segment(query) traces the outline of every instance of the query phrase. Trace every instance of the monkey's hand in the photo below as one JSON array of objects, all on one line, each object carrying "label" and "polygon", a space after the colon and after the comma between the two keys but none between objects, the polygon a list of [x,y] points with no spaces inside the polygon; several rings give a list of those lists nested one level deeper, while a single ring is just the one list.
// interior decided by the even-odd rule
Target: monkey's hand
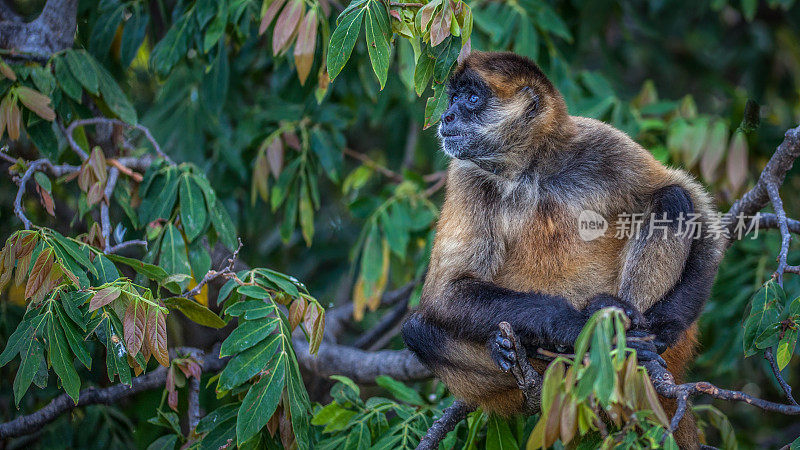
[{"label": "monkey's hand", "polygon": [[646,330],[642,329],[638,329],[626,331],[626,341],[627,347],[636,350],[637,358],[640,364],[649,361],[655,361],[666,368],[667,364],[660,354],[666,350],[666,345],[662,342],[655,339],[653,335]]},{"label": "monkey's hand", "polygon": [[501,331],[497,331],[489,340],[488,345],[491,358],[500,369],[504,372],[510,371],[513,366],[517,361],[517,354],[512,343]]},{"label": "monkey's hand", "polygon": [[641,312],[632,304],[618,297],[608,294],[598,294],[590,300],[589,305],[584,309],[587,319],[598,310],[609,307],[615,307],[621,309],[629,319],[631,323],[629,328],[632,329],[646,328],[648,324],[647,320]]}]

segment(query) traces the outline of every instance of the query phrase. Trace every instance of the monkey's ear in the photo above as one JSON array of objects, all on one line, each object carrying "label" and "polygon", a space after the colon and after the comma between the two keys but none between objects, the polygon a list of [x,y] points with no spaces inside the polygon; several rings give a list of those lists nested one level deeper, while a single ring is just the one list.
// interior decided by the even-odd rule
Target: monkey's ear
[{"label": "monkey's ear", "polygon": [[532,118],[534,116],[538,113],[540,97],[538,94],[536,94],[533,88],[529,86],[523,86],[520,90],[523,94],[527,95],[530,99],[530,104],[526,113],[528,118]]}]

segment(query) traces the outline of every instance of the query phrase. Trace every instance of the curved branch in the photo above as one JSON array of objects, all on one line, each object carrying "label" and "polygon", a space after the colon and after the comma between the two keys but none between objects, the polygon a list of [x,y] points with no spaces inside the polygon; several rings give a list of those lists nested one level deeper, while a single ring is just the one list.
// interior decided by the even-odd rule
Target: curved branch
[{"label": "curved branch", "polygon": [[444,410],[443,415],[434,422],[420,442],[415,450],[434,450],[439,448],[439,444],[446,436],[451,431],[463,420],[466,418],[467,414],[475,409],[467,405],[461,401],[455,400],[453,404]]},{"label": "curved branch", "polygon": [[[166,380],[167,368],[160,366],[152,372],[133,378],[131,386],[119,384],[104,388],[91,387],[80,391],[77,406],[66,393],[58,396],[45,406],[34,413],[18,417],[8,422],[0,424],[0,439],[5,439],[25,435],[35,431],[54,420],[63,414],[77,407],[98,404],[112,404],[137,393],[163,387]],[[184,347],[171,350],[171,354],[201,354],[203,370],[207,372],[216,372],[223,368],[227,358],[220,359],[218,349],[213,349],[208,354],[194,348]]]},{"label": "curved branch", "polygon": [[164,153],[158,143],[152,135],[149,129],[140,124],[130,124],[119,119],[100,117],[76,120],[70,123],[64,133],[72,149],[84,159],[89,156],[83,151],[74,139],[73,134],[76,127],[80,126],[106,124],[117,125],[127,128],[139,130],[153,147],[157,154],[171,165],[176,165],[172,159]]}]

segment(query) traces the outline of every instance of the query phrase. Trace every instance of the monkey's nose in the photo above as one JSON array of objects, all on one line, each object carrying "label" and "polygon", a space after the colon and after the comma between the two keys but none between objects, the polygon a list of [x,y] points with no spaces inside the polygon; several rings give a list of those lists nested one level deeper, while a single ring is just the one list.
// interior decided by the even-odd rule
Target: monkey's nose
[{"label": "monkey's nose", "polygon": [[451,113],[443,115],[442,119],[445,124],[449,124],[452,123],[455,119],[455,114],[451,112]]}]

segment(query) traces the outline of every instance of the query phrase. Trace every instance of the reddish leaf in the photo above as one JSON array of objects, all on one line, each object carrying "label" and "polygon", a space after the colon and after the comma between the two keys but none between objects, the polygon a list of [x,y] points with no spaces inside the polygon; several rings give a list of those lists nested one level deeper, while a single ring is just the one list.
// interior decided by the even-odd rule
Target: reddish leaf
[{"label": "reddish leaf", "polygon": [[307,306],[304,321],[304,325],[309,335],[309,354],[316,354],[322,341],[325,324],[324,310],[316,304]]},{"label": "reddish leaf", "polygon": [[282,140],[279,138],[275,138],[269,145],[266,150],[266,155],[270,171],[275,178],[278,178],[282,170],[284,157],[284,148]]},{"label": "reddish leaf", "polygon": [[463,63],[470,54],[471,52],[471,39],[470,37],[464,45],[463,45],[457,58],[457,62],[459,65],[463,64]]},{"label": "reddish leaf", "polygon": [[271,437],[273,437],[278,429],[279,425],[280,417],[282,414],[282,407],[280,404],[267,423],[266,427]]},{"label": "reddish leaf", "polygon": [[87,196],[87,205],[91,206],[98,203],[103,199],[104,193],[103,186],[99,182],[95,182],[89,189]]},{"label": "reddish leaf", "polygon": [[276,22],[273,34],[273,39],[272,44],[273,54],[277,55],[283,51],[288,45],[297,28],[305,9],[303,0],[291,0],[281,13]]},{"label": "reddish leaf", "polygon": [[[0,61],[0,74],[12,81],[16,81],[18,79],[17,78],[14,72],[8,64],[3,61]],[[1,136],[2,132],[0,132]]]},{"label": "reddish leaf", "polygon": [[169,367],[165,383],[165,387],[168,392],[168,404],[170,408],[177,412],[178,402],[178,395],[177,390],[175,384],[175,378],[174,367]]},{"label": "reddish leaf", "polygon": [[94,295],[90,301],[89,311],[94,311],[108,304],[119,297],[121,293],[121,288],[114,286],[110,286],[96,291]]},{"label": "reddish leaf", "polygon": [[279,424],[280,438],[284,448],[292,448],[292,444],[294,443],[294,434],[291,422],[289,409],[284,407],[284,413],[280,416],[279,420]]},{"label": "reddish leaf", "polygon": [[36,190],[40,197],[40,201],[42,205],[45,209],[51,216],[55,216],[54,211],[54,202],[50,194],[42,188],[37,183]]},{"label": "reddish leaf", "polygon": [[158,362],[165,367],[169,366],[169,358],[167,348],[167,340],[166,327],[164,315],[158,308],[153,307],[149,309],[147,319],[147,330],[146,334],[149,341],[150,350]]},{"label": "reddish leaf", "polygon": [[15,275],[15,285],[20,286],[27,275],[28,269],[29,269],[32,255],[30,253],[18,259]]},{"label": "reddish leaf", "polygon": [[0,103],[0,138],[2,138],[6,128],[8,117],[8,112],[10,108],[10,96],[5,96]]},{"label": "reddish leaf", "polygon": [[300,323],[302,321],[306,311],[307,301],[301,297],[296,300],[290,305],[288,318],[289,318],[290,329],[294,330]]},{"label": "reddish leaf", "polygon": [[11,244],[11,242],[14,238],[13,236],[8,240],[0,253],[0,290],[2,290],[10,280],[13,270],[15,260],[14,255],[15,250]]},{"label": "reddish leaf", "polygon": [[301,85],[304,85],[313,64],[317,31],[317,19],[315,10],[311,10],[302,21],[298,30],[297,40],[294,49],[294,56],[296,68]]},{"label": "reddish leaf", "polygon": [[35,248],[38,243],[38,234],[34,233],[30,233],[18,239],[18,241],[15,245],[16,253],[15,257],[19,259],[31,254]]},{"label": "reddish leaf", "polygon": [[299,138],[295,132],[291,131],[287,131],[282,134],[284,140],[287,145],[295,150],[300,151],[301,149],[301,144]]},{"label": "reddish leaf", "polygon": [[267,29],[278,12],[285,2],[285,0],[273,0],[269,5],[262,15],[258,33],[260,35],[264,34]]},{"label": "reddish leaf", "polygon": [[420,27],[423,34],[427,30],[432,18],[435,11],[441,2],[437,1],[433,1],[428,3],[419,10],[417,14],[418,14],[420,21]]},{"label": "reddish leaf", "polygon": [[146,317],[145,304],[141,304],[137,301],[131,301],[126,310],[123,320],[123,328],[125,341],[128,347],[128,352],[132,355],[139,353],[142,346],[144,336],[146,329]]},{"label": "reddish leaf", "polygon": [[46,246],[42,251],[37,258],[31,270],[25,290],[25,298],[31,298],[43,288],[53,267],[54,255],[52,248]]}]

